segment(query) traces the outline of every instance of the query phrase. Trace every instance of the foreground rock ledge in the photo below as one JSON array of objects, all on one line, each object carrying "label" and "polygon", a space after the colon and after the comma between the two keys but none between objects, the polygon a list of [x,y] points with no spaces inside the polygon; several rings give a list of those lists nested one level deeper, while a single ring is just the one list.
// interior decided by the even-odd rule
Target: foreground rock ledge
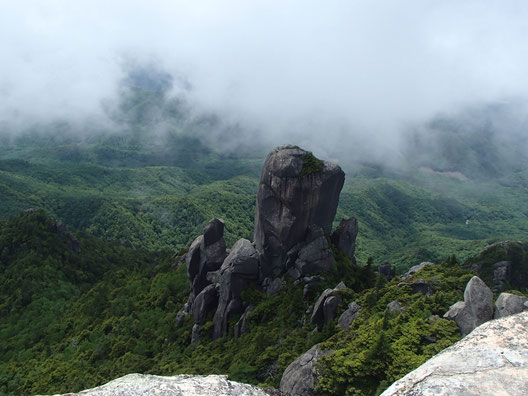
[{"label": "foreground rock ledge", "polygon": [[263,396],[269,396],[270,394],[255,386],[229,381],[226,376],[214,375],[205,376],[189,375],[180,375],[168,377],[151,375],[134,374],[130,374],[123,377],[119,378],[99,387],[82,391],[78,393],[70,393],[63,395],[118,396],[132,396],[147,395],[170,396]]},{"label": "foreground rock ledge", "polygon": [[528,311],[519,314],[487,322],[478,327],[465,338],[435,356],[421,366],[393,384],[384,392],[381,396],[398,395],[430,395],[440,396],[463,395],[467,396],[476,395],[482,396],[503,395],[528,395]]}]

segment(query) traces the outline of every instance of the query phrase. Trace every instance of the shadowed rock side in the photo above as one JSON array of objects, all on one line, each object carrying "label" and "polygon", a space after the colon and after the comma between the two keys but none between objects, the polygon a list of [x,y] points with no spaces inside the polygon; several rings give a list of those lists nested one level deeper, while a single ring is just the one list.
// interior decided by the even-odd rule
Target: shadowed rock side
[{"label": "shadowed rock side", "polygon": [[322,351],[318,344],[317,344],[289,365],[284,372],[280,384],[280,391],[289,396],[309,396],[314,395],[313,390],[317,374],[316,363],[321,357],[329,353],[329,351]]},{"label": "shadowed rock side", "polygon": [[454,320],[457,324],[463,336],[467,335],[475,328],[483,323],[493,319],[493,293],[479,277],[475,276],[468,282],[464,292],[464,302],[460,301],[451,306],[448,312],[444,313],[444,318]]},{"label": "shadowed rock side", "polygon": [[243,384],[227,380],[226,376],[212,375],[206,376],[180,375],[169,377],[150,375],[134,374],[130,374],[123,377],[119,378],[99,387],[68,395],[105,396],[140,396],[147,395],[170,396],[269,396],[270,394],[255,386]]},{"label": "shadowed rock side", "polygon": [[462,340],[433,357],[421,366],[393,384],[384,392],[381,396],[404,395],[444,396],[459,395],[491,396],[500,395],[528,395],[528,311],[519,314],[487,322],[476,329]]},{"label": "shadowed rock side", "polygon": [[263,168],[257,198],[254,240],[256,248],[261,255],[261,269],[264,276],[275,276],[285,272],[286,253],[299,243],[304,242],[309,226],[316,226],[322,229],[324,233],[330,234],[333,221],[336,213],[340,192],[344,183],[344,173],[339,166],[331,163],[317,160],[311,154],[297,147],[288,145],[278,147],[268,155]]}]

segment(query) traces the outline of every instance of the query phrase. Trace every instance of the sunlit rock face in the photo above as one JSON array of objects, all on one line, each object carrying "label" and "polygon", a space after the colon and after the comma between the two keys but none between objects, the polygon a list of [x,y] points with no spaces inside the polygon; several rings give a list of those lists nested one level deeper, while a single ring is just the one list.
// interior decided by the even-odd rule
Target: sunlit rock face
[{"label": "sunlit rock face", "polygon": [[421,366],[393,384],[384,392],[381,396],[406,395],[442,396],[461,395],[528,395],[528,312],[523,312],[518,314],[487,322],[478,327],[463,339],[435,356]]},{"label": "sunlit rock face", "polygon": [[304,241],[310,226],[316,226],[322,229],[325,234],[330,234],[333,221],[336,213],[340,192],[343,186],[345,177],[344,173],[338,165],[324,161],[317,160],[310,153],[295,146],[286,145],[278,147],[269,154],[266,160],[262,171],[257,198],[254,240],[256,248],[261,255],[261,269],[264,276],[273,276],[285,272],[286,253],[296,245]]},{"label": "sunlit rock face", "polygon": [[141,396],[146,395],[169,396],[269,396],[269,393],[255,386],[239,383],[227,380],[226,376],[212,375],[207,376],[179,375],[170,377],[136,374],[130,374],[123,377],[119,378],[99,387],[72,394],[72,393],[62,395],[105,396]]}]

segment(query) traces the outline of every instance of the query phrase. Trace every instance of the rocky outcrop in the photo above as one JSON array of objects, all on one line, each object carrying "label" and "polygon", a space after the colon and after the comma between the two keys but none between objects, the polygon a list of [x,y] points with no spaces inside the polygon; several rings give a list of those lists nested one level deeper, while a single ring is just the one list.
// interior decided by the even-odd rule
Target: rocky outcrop
[{"label": "rocky outcrop", "polygon": [[434,263],[428,262],[423,262],[419,264],[412,267],[404,274],[401,277],[404,279],[408,278],[412,276],[421,270],[428,266],[433,265],[434,265]]},{"label": "rocky outcrop", "polygon": [[353,218],[341,220],[340,224],[332,234],[331,236],[331,240],[334,245],[340,249],[351,259],[353,263],[356,263],[355,256],[355,243],[358,232],[358,224],[357,219]]},{"label": "rocky outcrop", "polygon": [[346,287],[343,282],[342,282],[333,289],[325,289],[316,302],[311,316],[311,323],[316,325],[319,331],[321,330],[323,326],[327,324],[336,317],[338,307],[342,300],[340,297],[335,295],[335,292]]},{"label": "rocky outcrop", "polygon": [[288,268],[288,272],[295,280],[317,272],[330,271],[335,261],[332,252],[323,230],[317,226],[313,225],[308,228],[306,238],[304,241],[298,244],[288,251],[286,257],[286,268]]},{"label": "rocky outcrop", "polygon": [[[190,247],[186,260],[189,279],[190,279],[193,299],[207,286],[212,283],[206,278],[209,272],[218,270],[222,264],[227,254],[225,241],[223,237],[224,225],[224,221],[215,217],[207,225],[204,229],[203,235],[197,237]],[[189,301],[191,306],[193,301]]]},{"label": "rocky outcrop", "polygon": [[495,311],[494,318],[500,318],[508,316],[519,313],[524,311],[528,311],[528,298],[508,293],[501,293],[497,299],[495,303]]},{"label": "rocky outcrop", "polygon": [[[255,225],[255,243],[245,239],[238,240],[228,254],[223,236],[224,222],[219,219],[212,219],[199,237],[192,243],[186,256],[188,275],[191,282],[191,292],[184,310],[177,315],[177,325],[184,323],[186,314],[192,314],[195,324],[192,334],[193,341],[198,340],[200,330],[207,320],[211,311],[215,311],[213,318],[213,335],[215,339],[226,335],[229,319],[233,315],[243,314],[235,328],[237,337],[243,334],[247,326],[248,304],[242,300],[242,290],[251,285],[256,285],[271,295],[278,293],[286,284],[284,275],[289,274],[297,284],[306,280],[305,297],[310,294],[310,285],[315,282],[314,273],[329,271],[333,268],[335,261],[329,239],[332,224],[336,211],[340,192],[344,182],[344,173],[337,165],[318,160],[311,153],[294,146],[281,146],[269,154],[263,168],[257,199]],[[333,235],[334,243],[353,259],[357,229],[357,220],[343,220]],[[334,318],[341,299],[335,296],[329,296],[321,301],[321,313],[317,312],[316,317],[321,316],[321,326]]]},{"label": "rocky outcrop", "polygon": [[482,396],[503,395],[528,395],[528,311],[519,314],[488,322],[477,328],[465,338],[433,357],[421,366],[393,384],[384,392],[381,396],[404,395],[442,396],[461,395],[478,395]]},{"label": "rocky outcrop", "polygon": [[353,302],[348,305],[348,309],[344,311],[338,320],[338,326],[342,328],[343,330],[347,330],[350,326],[355,320],[359,314],[361,310],[361,306],[355,302]]},{"label": "rocky outcrop", "polygon": [[289,396],[309,396],[314,395],[313,391],[317,374],[315,362],[323,356],[329,353],[328,351],[322,351],[318,343],[309,350],[289,365],[283,373],[280,383],[280,391]]},{"label": "rocky outcrop", "polygon": [[239,338],[244,334],[246,333],[247,329],[248,318],[249,314],[253,311],[254,307],[250,304],[245,310],[244,312],[237,323],[235,324],[234,329],[234,337],[235,339]]},{"label": "rocky outcrop", "polygon": [[444,313],[444,318],[451,319],[456,322],[463,336],[467,335],[475,328],[483,323],[492,319],[493,315],[493,293],[479,277],[475,276],[468,282],[464,292],[464,302],[460,301],[451,306],[448,312]]},{"label": "rocky outcrop", "polygon": [[500,292],[511,289],[522,290],[528,287],[528,243],[512,241],[504,241],[487,246],[475,256],[464,263],[463,267],[468,269],[475,273],[492,288],[493,292]]},{"label": "rocky outcrop", "polygon": [[231,251],[220,268],[218,280],[219,294],[219,304],[213,319],[214,327],[214,339],[218,338],[226,334],[229,317],[234,314],[242,314],[246,308],[241,298],[242,290],[251,283],[256,283],[259,276],[259,265],[258,254],[254,246],[246,239],[241,239],[236,242]]},{"label": "rocky outcrop", "polygon": [[204,376],[192,375],[179,375],[168,377],[138,374],[130,374],[112,381],[104,385],[77,393],[70,393],[64,396],[70,395],[97,396],[140,396],[147,395],[170,396],[268,396],[271,394],[258,387],[227,380],[227,376],[215,375]]},{"label": "rocky outcrop", "polygon": [[287,145],[276,148],[268,155],[262,171],[257,198],[254,240],[257,249],[261,256],[261,269],[264,276],[276,276],[285,272],[286,255],[294,246],[305,241],[309,226],[316,226],[322,229],[323,233],[330,234],[332,223],[336,213],[339,195],[344,183],[344,173],[338,165],[316,159],[311,153],[294,146]]},{"label": "rocky outcrop", "polygon": [[405,308],[399,301],[395,300],[394,300],[387,304],[387,306],[388,312],[392,315],[396,316],[405,312]]}]

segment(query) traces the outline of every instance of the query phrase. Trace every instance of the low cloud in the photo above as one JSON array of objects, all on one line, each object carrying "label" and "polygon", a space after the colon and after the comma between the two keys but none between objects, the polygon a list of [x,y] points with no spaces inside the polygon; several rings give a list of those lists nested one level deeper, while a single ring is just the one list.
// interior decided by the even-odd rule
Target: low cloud
[{"label": "low cloud", "polygon": [[416,125],[425,124],[439,114],[454,114],[467,107],[512,101],[526,104],[528,81],[528,23],[528,2],[511,0],[457,1],[410,0],[395,2],[374,0],[348,1],[192,1],[53,1],[23,0],[3,3],[0,18],[0,49],[2,53],[0,68],[0,121],[3,126],[63,119],[75,121],[108,117],[108,105],[117,103],[123,81],[131,65],[150,65],[172,76],[173,84],[169,96],[184,96],[190,107],[201,112],[218,114],[228,125],[236,125],[244,131],[240,137],[251,141],[255,133],[272,144],[295,142],[320,151],[349,150],[360,145],[368,157],[387,158],[387,151],[396,159],[401,154],[402,132]]}]

